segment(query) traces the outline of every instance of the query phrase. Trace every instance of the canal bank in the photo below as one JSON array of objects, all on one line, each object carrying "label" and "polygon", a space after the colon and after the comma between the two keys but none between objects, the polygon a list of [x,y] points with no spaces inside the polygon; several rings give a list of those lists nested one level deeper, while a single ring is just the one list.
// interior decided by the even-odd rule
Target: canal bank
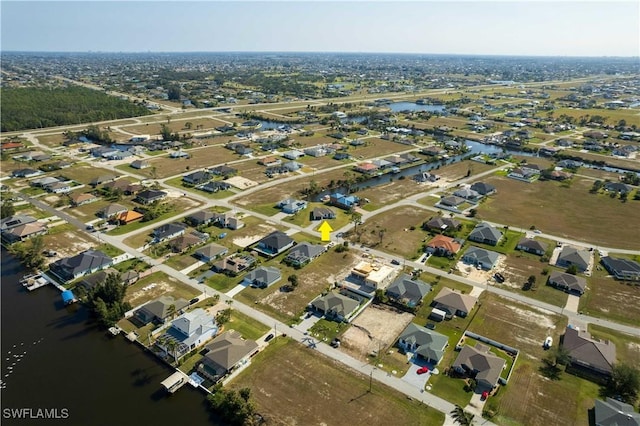
[{"label": "canal bank", "polygon": [[[66,408],[67,417],[57,419],[63,425],[136,425],[144,424],[171,425],[186,423],[197,425],[220,425],[225,424],[211,416],[203,393],[187,386],[170,397],[160,383],[175,371],[146,351],[122,338],[113,338],[91,321],[88,311],[79,304],[65,306],[60,298],[60,292],[50,285],[30,293],[18,282],[26,272],[14,257],[2,250],[1,264],[2,330],[0,353],[1,381],[2,425],[45,425],[57,420],[38,417],[38,409],[57,410],[58,415]],[[16,419],[14,415],[5,416],[25,408],[32,409],[27,419]]]}]

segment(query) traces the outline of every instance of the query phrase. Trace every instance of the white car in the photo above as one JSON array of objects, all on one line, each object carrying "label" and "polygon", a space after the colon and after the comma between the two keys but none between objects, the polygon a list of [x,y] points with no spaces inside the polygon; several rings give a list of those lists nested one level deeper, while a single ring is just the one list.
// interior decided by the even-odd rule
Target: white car
[{"label": "white car", "polygon": [[543,346],[545,349],[549,349],[552,346],[553,340],[551,336],[548,336],[545,340]]}]

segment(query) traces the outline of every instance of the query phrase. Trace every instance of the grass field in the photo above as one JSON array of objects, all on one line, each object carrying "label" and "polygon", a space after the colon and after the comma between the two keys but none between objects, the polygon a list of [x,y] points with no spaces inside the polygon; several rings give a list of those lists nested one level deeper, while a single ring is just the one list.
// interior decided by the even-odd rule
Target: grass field
[{"label": "grass field", "polygon": [[240,158],[236,153],[221,146],[208,146],[206,147],[193,149],[186,151],[192,156],[189,158],[170,158],[168,152],[166,155],[149,159],[150,167],[140,170],[136,170],[136,173],[152,178],[156,178],[160,179],[179,174],[184,174],[204,167],[217,165],[226,163]]},{"label": "grass field", "polygon": [[[198,291],[187,285],[182,283],[174,278],[167,275],[163,272],[159,271],[151,274],[141,279],[132,285],[128,287],[125,297],[125,301],[129,302],[133,307],[138,306],[163,295],[167,295],[188,300],[198,295]],[[152,284],[157,284],[152,288],[147,288]],[[144,289],[146,286],[147,290]]]},{"label": "grass field", "polygon": [[[383,215],[378,215],[368,220],[365,224],[358,226],[358,234],[360,234],[360,239],[352,231],[350,238],[353,242],[357,242],[408,258],[416,258],[421,251],[421,247],[423,240],[429,235],[419,227],[428,215],[428,212],[414,207],[405,206],[393,209],[387,212]],[[383,237],[381,242],[380,235],[380,231],[384,231]],[[413,231],[410,227],[414,227]]]},{"label": "grass field", "polygon": [[241,334],[245,339],[256,340],[265,334],[270,328],[270,327],[232,308],[230,320],[224,324],[225,329],[230,329],[235,330]]},{"label": "grass field", "polygon": [[590,324],[588,329],[592,336],[592,337],[604,340],[609,340],[615,344],[616,348],[616,357],[618,362],[624,363],[635,367],[636,368],[640,368],[640,338],[627,335],[608,328],[602,327],[594,324]]},{"label": "grass field", "polygon": [[629,285],[621,281],[618,281],[608,276],[606,271],[600,266],[600,270],[596,269],[593,274],[589,279],[589,285],[587,290],[584,295],[580,298],[579,310],[586,314],[609,319],[619,322],[637,326],[640,322],[640,286],[636,285]]},{"label": "grass field", "polygon": [[530,184],[508,178],[494,176],[484,180],[496,186],[498,192],[479,205],[478,210],[478,218],[507,224],[527,229],[533,225],[544,232],[603,246],[630,249],[637,248],[636,242],[640,237],[631,238],[630,234],[636,231],[624,226],[611,226],[612,223],[640,223],[640,205],[634,201],[623,202],[605,195],[588,193],[594,181],[587,179],[574,178],[574,182],[568,188],[556,182],[540,181]]},{"label": "grass field", "polygon": [[258,410],[270,424],[344,425],[347,418],[350,425],[392,424],[397,425],[419,424],[424,425],[438,425],[443,423],[444,415],[416,401],[411,401],[404,395],[374,381],[370,393],[368,377],[354,372],[337,363],[294,342],[283,338],[278,338],[252,360],[252,366],[238,376],[231,385],[235,388],[249,387],[257,404]]}]

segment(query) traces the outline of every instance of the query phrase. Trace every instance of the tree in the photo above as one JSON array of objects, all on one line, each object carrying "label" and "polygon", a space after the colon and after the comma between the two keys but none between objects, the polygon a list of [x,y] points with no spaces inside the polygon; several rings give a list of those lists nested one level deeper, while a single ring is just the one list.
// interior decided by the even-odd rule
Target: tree
[{"label": "tree", "polygon": [[362,214],[358,212],[352,211],[354,212],[351,212],[350,220],[354,225],[354,231],[356,234],[358,233],[357,226],[362,223]]},{"label": "tree", "polygon": [[4,219],[5,218],[12,216],[15,214],[15,208],[11,202],[4,201],[0,206],[0,218]]},{"label": "tree", "polygon": [[216,318],[216,322],[221,325],[226,323],[230,321],[231,315],[231,308],[227,308],[227,309],[221,311],[217,314]]},{"label": "tree", "polygon": [[193,125],[192,122],[186,122],[184,127],[189,130],[190,129],[191,129]]},{"label": "tree", "polygon": [[291,287],[295,289],[298,285],[299,284],[298,277],[296,274],[290,274],[288,278],[288,282],[290,283]]},{"label": "tree", "polygon": [[256,413],[254,404],[250,399],[251,393],[249,388],[244,388],[239,391],[225,389],[221,386],[215,388],[213,394],[207,397],[211,409],[217,413],[232,426],[242,426],[251,424],[253,418]]},{"label": "tree", "polygon": [[566,272],[569,274],[576,275],[578,271],[577,267],[575,264],[571,264],[567,269]]},{"label": "tree", "polygon": [[632,405],[636,404],[640,391],[640,370],[629,365],[620,363],[613,365],[612,374],[606,387],[607,394],[614,397],[620,397],[624,402]]},{"label": "tree", "polygon": [[131,309],[130,303],[123,301],[126,293],[126,287],[122,282],[119,274],[109,274],[102,283],[98,283],[95,287],[91,289],[87,297],[88,306],[97,318],[99,323],[106,327],[110,327],[123,317],[126,312]]},{"label": "tree", "polygon": [[171,131],[168,126],[163,123],[161,126],[161,133],[163,140],[168,141],[168,140],[172,140],[172,136]]},{"label": "tree", "polygon": [[460,405],[455,405],[454,410],[450,412],[452,418],[453,418],[454,422],[462,426],[468,426],[472,425],[473,420],[475,416],[473,414],[466,412]]},{"label": "tree", "polygon": [[383,241],[384,235],[386,234],[387,230],[384,228],[382,228],[378,230],[379,244],[381,245]]}]

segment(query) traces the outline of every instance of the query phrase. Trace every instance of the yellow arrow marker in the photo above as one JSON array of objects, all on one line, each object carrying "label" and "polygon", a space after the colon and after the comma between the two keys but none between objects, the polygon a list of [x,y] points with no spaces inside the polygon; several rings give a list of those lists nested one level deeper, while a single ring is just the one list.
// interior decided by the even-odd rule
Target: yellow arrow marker
[{"label": "yellow arrow marker", "polygon": [[321,241],[330,241],[330,234],[333,230],[329,223],[325,220],[320,226],[318,229],[321,233]]}]

